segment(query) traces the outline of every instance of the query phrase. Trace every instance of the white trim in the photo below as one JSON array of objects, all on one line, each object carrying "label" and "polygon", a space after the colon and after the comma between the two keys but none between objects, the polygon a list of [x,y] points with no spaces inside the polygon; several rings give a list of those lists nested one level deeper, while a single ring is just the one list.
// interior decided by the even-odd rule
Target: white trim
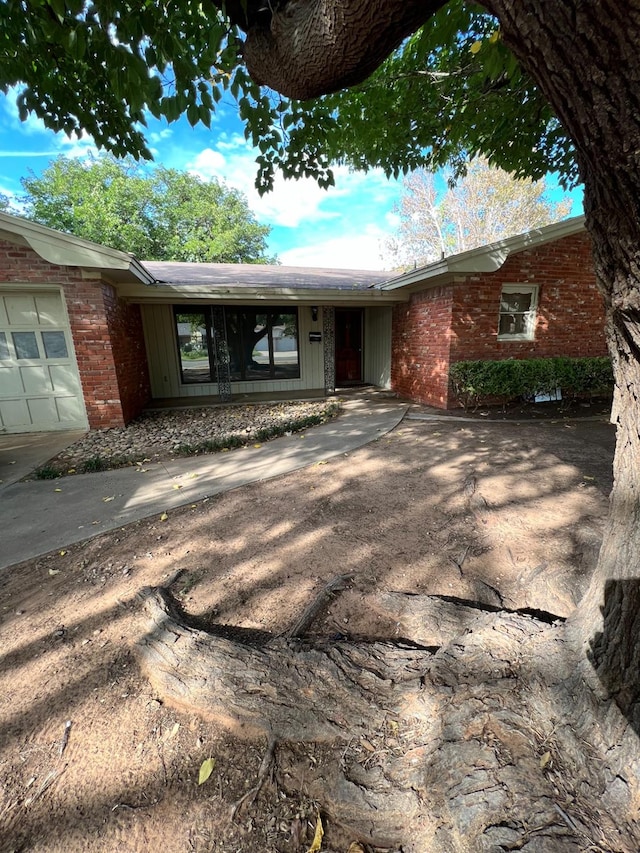
[{"label": "white trim", "polygon": [[435,285],[439,279],[445,276],[494,272],[501,268],[510,256],[519,252],[537,247],[584,231],[584,216],[578,216],[490,244],[455,255],[450,256],[439,261],[408,272],[392,279],[379,286],[383,291],[391,291],[423,283]]},{"label": "white trim", "polygon": [[498,331],[497,338],[498,342],[519,341],[530,341],[535,340],[535,334],[537,319],[537,314],[539,290],[539,285],[526,283],[512,284],[502,284],[500,299],[500,303],[502,302],[502,295],[506,293],[530,293],[532,298],[525,318],[526,330],[520,333],[512,333],[500,334],[500,320],[503,314],[500,304],[498,315]]}]

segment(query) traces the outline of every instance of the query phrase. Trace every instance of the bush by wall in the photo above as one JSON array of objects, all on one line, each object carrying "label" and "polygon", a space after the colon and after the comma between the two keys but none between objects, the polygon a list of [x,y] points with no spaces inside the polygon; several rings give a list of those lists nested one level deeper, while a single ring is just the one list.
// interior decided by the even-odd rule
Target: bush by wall
[{"label": "bush by wall", "polygon": [[605,357],[575,358],[558,357],[533,359],[489,361],[465,361],[454,363],[450,366],[450,381],[454,396],[465,408],[489,402],[509,402],[539,394],[553,394],[557,388],[561,389],[564,398],[606,396],[611,394],[613,389],[613,377],[610,359]]}]

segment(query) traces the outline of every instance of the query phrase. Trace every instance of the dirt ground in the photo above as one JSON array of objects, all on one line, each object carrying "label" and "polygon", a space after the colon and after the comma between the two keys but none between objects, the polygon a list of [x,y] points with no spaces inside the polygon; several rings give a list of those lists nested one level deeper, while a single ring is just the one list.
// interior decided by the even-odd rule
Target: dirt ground
[{"label": "dirt ground", "polygon": [[[278,479],[247,487],[134,524],[6,570],[0,577],[0,852],[13,851],[222,851],[228,853],[302,853],[312,846],[318,811],[301,789],[283,791],[268,780],[254,802],[246,801],[231,819],[232,806],[255,785],[267,744],[238,741],[215,725],[166,706],[152,690],[136,664],[135,645],[145,630],[136,594],[143,586],[163,584],[176,570],[183,570],[171,589],[187,611],[209,624],[245,627],[272,634],[287,630],[324,584],[338,573],[353,572],[354,580],[313,623],[312,634],[393,637],[399,629],[376,614],[376,593],[389,590],[453,595],[511,608],[536,608],[566,617],[584,588],[597,556],[610,488],[614,430],[606,421],[473,422],[405,420],[394,432],[355,452]],[[326,834],[321,849],[347,853],[353,840],[322,814]],[[311,766],[323,760],[322,749],[313,747],[300,756]],[[197,780],[204,760],[213,759],[213,772],[202,785]],[[374,760],[366,743],[361,744],[362,762]]]}]

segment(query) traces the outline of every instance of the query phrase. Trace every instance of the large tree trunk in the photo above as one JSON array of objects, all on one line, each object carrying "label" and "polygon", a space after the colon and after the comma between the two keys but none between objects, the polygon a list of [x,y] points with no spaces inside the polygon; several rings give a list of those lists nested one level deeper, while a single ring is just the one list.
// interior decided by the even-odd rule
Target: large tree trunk
[{"label": "large tree trunk", "polygon": [[539,0],[488,0],[486,6],[500,18],[505,41],[544,91],[574,141],[585,188],[584,201],[587,227],[592,237],[596,275],[606,305],[608,338],[616,384],[613,414],[618,429],[609,520],[597,568],[588,591],[569,624],[570,636],[581,648],[609,695],[614,695],[638,732],[640,685],[640,433],[640,53],[637,46],[640,32],[640,3],[610,0],[588,3],[571,2],[551,3]]}]

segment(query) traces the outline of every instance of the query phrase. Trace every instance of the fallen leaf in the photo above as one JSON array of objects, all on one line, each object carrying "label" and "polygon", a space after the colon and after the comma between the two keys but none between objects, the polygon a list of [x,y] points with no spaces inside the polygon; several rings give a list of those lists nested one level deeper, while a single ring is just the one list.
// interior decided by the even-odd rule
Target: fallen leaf
[{"label": "fallen leaf", "polygon": [[173,487],[173,489],[178,490],[182,488],[182,485],[178,484],[174,484]]},{"label": "fallen leaf", "polygon": [[215,758],[209,758],[202,762],[200,767],[198,780],[198,784],[201,785],[208,780],[212,773],[215,766]]},{"label": "fallen leaf", "polygon": [[60,570],[52,569],[50,567],[49,571],[49,575],[52,576],[54,576],[60,573]]},{"label": "fallen leaf", "polygon": [[348,849],[348,853],[365,853],[365,848],[358,842],[353,842]]},{"label": "fallen leaf", "polygon": [[548,750],[540,759],[540,765],[541,769],[545,769],[546,767],[550,765],[552,759],[551,754]]},{"label": "fallen leaf", "polygon": [[316,464],[319,466],[328,464],[326,460],[321,460],[323,461],[320,461]]},{"label": "fallen leaf", "polygon": [[590,481],[594,481],[595,479],[596,478],[591,476],[585,475],[583,475],[583,480]]},{"label": "fallen leaf", "polygon": [[159,521],[166,521],[168,517],[167,513],[165,511],[160,517]]},{"label": "fallen leaf", "polygon": [[163,740],[166,741],[176,736],[180,728],[180,723],[176,722],[170,731],[165,733]]},{"label": "fallen leaf", "polygon": [[55,492],[62,492],[62,489],[58,488],[54,489]]},{"label": "fallen leaf", "polygon": [[66,550],[62,550],[59,552],[60,556],[64,556],[67,552]]},{"label": "fallen leaf", "polygon": [[361,738],[361,743],[364,748],[368,751],[372,753],[376,751],[375,747],[366,739],[365,738]]},{"label": "fallen leaf", "polygon": [[114,500],[115,499],[115,495],[111,496],[102,498],[103,502],[109,502]]},{"label": "fallen leaf", "polygon": [[258,449],[262,447],[263,446],[259,443],[253,444],[254,448]]},{"label": "fallen leaf", "polygon": [[318,814],[315,832],[313,841],[307,853],[317,853],[321,850],[322,840],[324,835],[324,831],[321,819],[320,814]]}]

